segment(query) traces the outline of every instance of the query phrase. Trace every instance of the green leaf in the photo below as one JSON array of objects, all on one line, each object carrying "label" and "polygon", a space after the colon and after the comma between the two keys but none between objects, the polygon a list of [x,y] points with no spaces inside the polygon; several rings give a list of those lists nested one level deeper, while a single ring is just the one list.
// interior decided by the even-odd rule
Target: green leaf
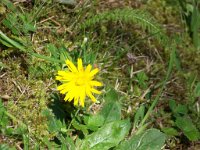
[{"label": "green leaf", "polygon": [[119,100],[119,96],[116,90],[112,88],[111,88],[107,94],[106,92],[106,96],[104,98],[106,102],[111,101],[118,101]]},{"label": "green leaf", "polygon": [[24,145],[23,149],[25,150],[29,150],[29,136],[27,134],[23,134],[23,145]]},{"label": "green leaf", "polygon": [[184,115],[188,113],[188,110],[186,105],[184,105],[178,104],[178,106],[174,100],[170,100],[169,105],[170,108],[175,116]]},{"label": "green leaf", "polygon": [[106,95],[104,98],[106,102],[105,103],[103,106],[103,107],[99,113],[99,115],[101,115],[104,119],[104,123],[107,123],[113,121],[122,119],[121,118],[121,106],[119,102],[118,103],[119,97],[119,96],[117,92],[113,89],[111,89]]},{"label": "green leaf", "polygon": [[0,149],[3,150],[9,150],[10,149],[8,145],[4,144],[0,144]]},{"label": "green leaf", "polygon": [[11,44],[6,41],[2,39],[1,38],[0,36],[0,43],[1,43],[6,46],[9,47],[13,47]]},{"label": "green leaf", "polygon": [[36,31],[36,26],[35,28],[34,24],[30,23],[26,23],[25,25],[24,23],[24,30],[23,28],[24,33],[28,33],[29,31],[34,32]]},{"label": "green leaf", "polygon": [[[75,150],[75,145],[73,139],[69,138],[71,137],[66,137],[65,140],[67,142],[65,142],[67,146],[68,150]],[[66,147],[65,146],[65,148],[66,148]]]},{"label": "green leaf", "polygon": [[66,126],[65,122],[60,120],[61,119],[56,119],[50,111],[51,110],[46,109],[42,111],[42,114],[48,119],[48,123],[47,126],[48,124],[48,129],[50,133],[53,133],[65,131],[66,127]]},{"label": "green leaf", "polygon": [[42,140],[44,144],[49,148],[47,149],[55,149],[56,145],[54,142],[50,142],[48,137],[46,135]]},{"label": "green leaf", "polygon": [[175,124],[182,130],[184,134],[188,139],[192,141],[196,141],[200,138],[200,134],[198,130],[194,124],[193,124],[191,119],[188,117],[177,117]]},{"label": "green leaf", "polygon": [[144,117],[145,109],[144,105],[140,106],[140,107],[137,111],[134,118],[134,127],[136,127]]},{"label": "green leaf", "polygon": [[19,30],[20,32],[20,29],[18,29],[17,17],[16,14],[12,13],[11,13],[9,14],[8,14],[6,18],[2,21],[4,26],[5,26],[11,30],[13,34],[18,35],[20,34]]},{"label": "green leaf", "polygon": [[177,136],[178,135],[178,131],[176,129],[172,128],[169,128],[165,127],[167,128],[162,128],[162,131],[166,134],[172,136]]},{"label": "green leaf", "polygon": [[86,125],[81,124],[74,119],[73,118],[72,124],[75,129],[82,131],[85,136],[86,134],[87,136],[88,132]]},{"label": "green leaf", "polygon": [[200,27],[200,25],[199,21],[200,17],[199,13],[198,6],[194,6],[197,4],[194,4],[192,15],[191,26],[191,30],[193,34],[192,40],[193,38],[193,42],[196,48],[200,48],[200,40],[199,36],[198,32],[199,33],[198,31]]},{"label": "green leaf", "polygon": [[0,38],[8,43],[14,47],[15,47],[24,52],[26,52],[26,49],[23,47],[24,46],[14,40],[11,39],[7,36],[0,30]]},{"label": "green leaf", "polygon": [[9,10],[13,11],[17,10],[16,9],[15,5],[11,2],[9,1],[11,0],[1,0],[2,3],[7,6]]},{"label": "green leaf", "polygon": [[4,127],[5,129],[7,127],[9,123],[9,119],[7,115],[5,113],[6,110],[1,99],[0,100],[0,128],[2,131]]},{"label": "green leaf", "polygon": [[147,88],[147,82],[146,81],[148,80],[148,76],[146,75],[144,71],[137,73],[136,77],[138,81],[139,86],[143,88]]},{"label": "green leaf", "polygon": [[119,150],[161,150],[162,146],[163,147],[166,137],[163,133],[156,129],[150,129],[148,130],[147,130],[141,134],[137,135],[134,135],[130,140],[122,142],[116,149]]},{"label": "green leaf", "polygon": [[12,134],[21,135],[25,134],[26,132],[27,134],[27,128],[22,126],[17,127],[15,130],[14,129]]},{"label": "green leaf", "polygon": [[82,142],[80,149],[81,150],[106,150],[119,144],[119,142],[123,140],[128,133],[131,125],[129,120],[120,120],[118,121],[114,121],[104,125],[100,129],[93,133],[87,136],[86,137]]},{"label": "green leaf", "polygon": [[87,128],[91,130],[95,131],[101,126],[104,124],[104,117],[98,114],[97,115],[89,116],[89,117],[86,124]]},{"label": "green leaf", "polygon": [[195,88],[194,93],[195,97],[200,97],[200,82],[198,82]]},{"label": "green leaf", "polygon": [[16,150],[16,148],[12,147],[10,147],[6,144],[0,144],[0,150]]},{"label": "green leaf", "polygon": [[113,101],[105,103],[102,109],[99,113],[102,117],[103,116],[105,121],[103,122],[105,123],[112,122],[110,121],[120,120],[121,118],[121,104],[120,106],[119,102],[115,101],[116,102]]},{"label": "green leaf", "polygon": [[178,104],[178,105],[175,110],[175,114],[176,113],[184,115],[188,113],[188,110],[186,105],[184,105]]},{"label": "green leaf", "polygon": [[58,50],[55,45],[51,43],[52,44],[49,44],[46,46],[48,51],[50,52],[52,57],[57,58],[59,58],[59,55]]},{"label": "green leaf", "polygon": [[172,111],[173,112],[174,112],[176,108],[176,104],[175,100],[170,100],[169,102],[169,106]]}]

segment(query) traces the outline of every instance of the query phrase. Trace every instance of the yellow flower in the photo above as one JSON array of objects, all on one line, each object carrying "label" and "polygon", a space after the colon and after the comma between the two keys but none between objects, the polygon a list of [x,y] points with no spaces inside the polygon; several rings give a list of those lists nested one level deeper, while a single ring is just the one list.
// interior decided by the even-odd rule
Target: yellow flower
[{"label": "yellow flower", "polygon": [[62,85],[58,86],[57,88],[60,92],[62,94],[66,94],[66,95],[64,99],[66,101],[72,102],[70,101],[74,100],[74,104],[76,107],[79,103],[83,108],[84,106],[84,104],[86,96],[87,96],[94,102],[96,102],[96,98],[93,95],[93,93],[98,94],[102,93],[94,88],[94,87],[98,86],[102,86],[102,83],[95,80],[93,80],[96,73],[97,74],[99,72],[98,68],[91,70],[92,68],[93,67],[89,64],[86,68],[86,69],[83,68],[82,59],[79,58],[78,61],[78,66],[76,67],[71,61],[67,59],[66,62],[68,69],[67,71],[58,71],[58,75],[56,76],[56,80],[58,80],[62,82]]}]

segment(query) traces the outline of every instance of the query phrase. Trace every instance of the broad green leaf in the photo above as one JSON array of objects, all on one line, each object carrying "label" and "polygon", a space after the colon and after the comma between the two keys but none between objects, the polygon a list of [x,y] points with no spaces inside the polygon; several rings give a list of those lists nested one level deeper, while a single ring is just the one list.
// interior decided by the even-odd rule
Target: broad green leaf
[{"label": "broad green leaf", "polygon": [[72,125],[73,127],[78,130],[82,131],[85,136],[86,134],[87,136],[88,132],[86,125],[81,124],[74,119],[73,118]]},{"label": "broad green leaf", "polygon": [[189,140],[194,141],[198,141],[196,140],[200,139],[200,133],[196,127],[192,122],[192,120],[188,117],[177,117],[175,124],[182,130],[184,134]]},{"label": "broad green leaf", "polygon": [[48,109],[46,109],[42,111],[42,114],[47,118],[48,122],[48,129],[50,133],[62,132],[63,131],[66,129],[66,125],[64,121],[63,122],[59,119],[58,119],[54,116],[53,115]]},{"label": "broad green leaf", "polygon": [[170,100],[169,102],[169,106],[172,111],[173,112],[174,112],[177,106],[176,107],[176,103],[175,100]]},{"label": "broad green leaf", "polygon": [[184,115],[188,113],[188,110],[186,105],[184,105],[178,104],[178,105],[175,110],[175,114],[176,113]]},{"label": "broad green leaf", "polygon": [[89,116],[88,120],[87,121],[86,125],[88,129],[95,131],[101,126],[104,124],[104,117],[98,114],[96,115]]},{"label": "broad green leaf", "polygon": [[62,144],[60,149],[57,150],[75,150],[75,146],[73,141],[70,137],[66,137],[66,138],[60,134],[59,133],[56,137],[58,138],[61,143]]},{"label": "broad green leaf", "polygon": [[162,128],[162,131],[166,134],[172,136],[177,136],[178,135],[178,131],[176,129],[172,128],[168,127],[170,128],[165,127],[167,128]]},{"label": "broad green leaf", "polygon": [[178,104],[178,106],[174,100],[170,100],[169,102],[169,106],[175,116],[184,115],[188,113],[188,110],[186,105],[184,105]]},{"label": "broad green leaf", "polygon": [[122,119],[121,118],[121,104],[120,106],[119,102],[115,101],[110,101],[112,102],[106,102],[103,107],[99,114],[104,117],[104,121],[105,119],[104,123],[107,123],[113,121]]},{"label": "broad green leaf", "polygon": [[163,147],[166,137],[163,133],[156,129],[151,129],[147,130],[141,134],[137,135],[133,135],[133,136],[130,140],[122,142],[116,149],[119,150],[161,150],[162,146]]},{"label": "broad green leaf", "polygon": [[[74,142],[70,137],[66,137],[65,142],[66,140],[65,144],[66,143],[68,150],[75,150],[75,146]],[[66,147],[65,146],[65,148],[66,148]]]},{"label": "broad green leaf", "polygon": [[54,144],[56,144],[54,142],[50,142],[48,137],[47,136],[43,138],[42,141],[48,148],[48,149],[52,149],[56,147]]},{"label": "broad green leaf", "polygon": [[118,103],[119,96],[117,92],[113,89],[111,89],[106,95],[104,98],[106,102],[105,103],[103,106],[103,107],[99,113],[103,118],[104,116],[104,123],[107,123],[113,121],[122,119],[121,118],[121,106],[119,102]]},{"label": "broad green leaf", "polygon": [[95,132],[87,136],[86,137],[82,142],[80,149],[81,150],[107,150],[119,144],[119,142],[123,140],[128,133],[131,125],[129,120],[117,120],[119,121],[114,121],[104,125]]},{"label": "broad green leaf", "polygon": [[118,101],[119,100],[119,96],[116,90],[112,88],[111,88],[108,93],[107,92],[104,98],[106,102],[111,101]]}]

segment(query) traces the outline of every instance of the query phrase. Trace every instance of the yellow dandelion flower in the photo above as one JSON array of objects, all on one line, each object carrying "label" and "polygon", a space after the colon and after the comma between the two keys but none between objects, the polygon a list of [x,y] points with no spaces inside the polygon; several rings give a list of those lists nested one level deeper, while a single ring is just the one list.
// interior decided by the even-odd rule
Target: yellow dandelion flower
[{"label": "yellow dandelion flower", "polygon": [[99,72],[99,69],[97,68],[92,70],[91,71],[92,67],[90,64],[84,69],[82,62],[82,59],[79,58],[77,67],[69,60],[67,58],[66,63],[68,70],[66,71],[58,71],[58,75],[56,76],[56,80],[58,80],[62,82],[62,85],[58,86],[57,88],[60,92],[62,94],[66,94],[64,100],[67,101],[72,102],[70,101],[74,100],[74,105],[77,106],[78,104],[84,107],[85,98],[88,97],[94,102],[96,102],[96,98],[93,95],[93,93],[98,94],[102,93],[94,88],[94,87],[98,86],[102,86],[102,83],[95,80],[93,80],[95,75]]}]

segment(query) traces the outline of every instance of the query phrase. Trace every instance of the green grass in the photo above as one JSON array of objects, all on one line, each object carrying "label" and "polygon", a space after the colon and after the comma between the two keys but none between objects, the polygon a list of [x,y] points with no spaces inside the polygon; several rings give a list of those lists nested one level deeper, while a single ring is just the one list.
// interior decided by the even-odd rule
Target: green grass
[{"label": "green grass", "polygon": [[[200,137],[200,115],[199,108],[200,86],[200,57],[197,45],[198,41],[194,41],[194,37],[190,37],[184,19],[181,14],[184,13],[178,3],[174,4],[169,0],[151,0],[129,4],[124,1],[122,10],[122,5],[104,2],[100,5],[97,0],[84,2],[71,5],[48,1],[42,1],[12,3],[8,0],[2,0],[0,4],[0,54],[0,149],[62,149],[77,150],[96,149],[144,149],[158,150],[162,148],[175,149],[186,148],[199,148],[198,141]],[[103,93],[96,96],[98,102],[94,104],[87,100],[84,108],[73,106],[73,103],[64,102],[64,96],[55,89],[59,83],[55,79],[58,70],[66,69],[65,60],[69,59],[75,63],[78,58],[82,58],[84,65],[92,64],[92,66],[101,69],[96,79],[105,85],[99,89]]]}]

